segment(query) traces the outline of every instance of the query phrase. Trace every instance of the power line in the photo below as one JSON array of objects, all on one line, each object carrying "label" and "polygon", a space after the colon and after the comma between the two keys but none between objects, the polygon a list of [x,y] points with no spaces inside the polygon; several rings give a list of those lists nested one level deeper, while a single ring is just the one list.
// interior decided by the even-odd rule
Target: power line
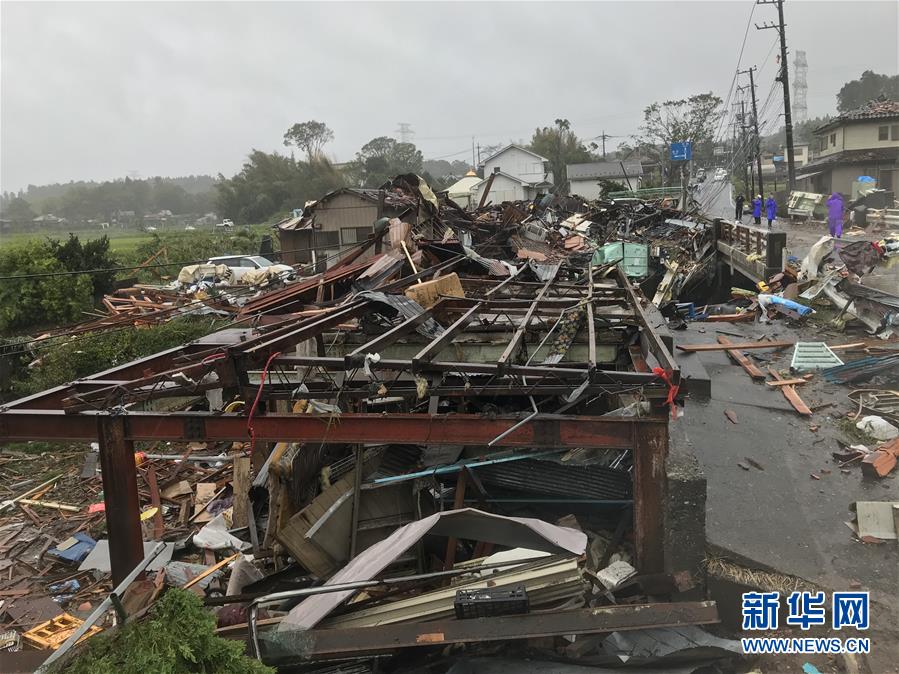
[{"label": "power line", "polygon": [[[171,262],[131,266],[124,266],[109,268],[101,268],[73,271],[50,272],[22,275],[0,276],[0,281],[19,280],[65,276],[74,276],[86,274],[103,274],[134,270],[179,266],[183,267],[194,264],[206,264],[211,257],[206,257],[196,260]],[[277,251],[281,254],[299,252],[308,252],[316,250],[336,248],[329,245]],[[344,244],[338,244],[337,249],[342,249],[360,245],[364,242]],[[221,257],[242,257],[255,256],[255,253],[240,253]]]}]

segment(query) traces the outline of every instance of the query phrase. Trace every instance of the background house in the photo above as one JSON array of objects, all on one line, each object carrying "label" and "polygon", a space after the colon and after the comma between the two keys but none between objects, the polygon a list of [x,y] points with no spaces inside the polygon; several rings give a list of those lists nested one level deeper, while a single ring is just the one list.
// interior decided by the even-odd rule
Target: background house
[{"label": "background house", "polygon": [[[511,144],[495,153],[482,162],[484,180],[475,185],[471,189],[473,205],[478,204],[484,191],[489,183],[490,189],[485,203],[500,203],[504,201],[532,200],[552,189],[553,179],[547,159],[518,145]],[[493,182],[489,182],[492,174]]]},{"label": "background house", "polygon": [[[373,233],[375,221],[383,217],[398,217],[413,225],[417,224],[418,202],[391,191],[355,188],[342,188],[331,192],[307,206],[303,213],[285,219],[274,226],[280,242],[281,260],[284,264],[306,264],[316,261],[316,270],[322,270],[331,265],[339,252],[352,244],[363,242]],[[363,259],[377,251],[370,250],[358,259]]]},{"label": "background house", "polygon": [[477,205],[477,201],[472,204],[472,188],[477,185],[483,180],[473,171],[469,171],[466,175],[451,185],[447,189],[447,196],[461,207],[466,208],[470,205]]},{"label": "background house", "polygon": [[587,199],[597,199],[601,194],[600,181],[614,181],[622,184],[627,188],[629,184],[631,189],[639,189],[642,183],[643,173],[642,164],[638,161],[609,161],[607,162],[593,162],[567,165],[567,173],[570,185],[570,193],[578,195]]},{"label": "background house", "polygon": [[896,172],[899,167],[899,101],[880,101],[871,102],[864,107],[842,114],[815,130],[813,148],[817,153],[816,158],[797,171],[797,190],[828,194],[835,191],[851,196],[853,184],[859,176],[869,176],[875,179],[879,188],[892,191],[899,187],[899,176]]}]

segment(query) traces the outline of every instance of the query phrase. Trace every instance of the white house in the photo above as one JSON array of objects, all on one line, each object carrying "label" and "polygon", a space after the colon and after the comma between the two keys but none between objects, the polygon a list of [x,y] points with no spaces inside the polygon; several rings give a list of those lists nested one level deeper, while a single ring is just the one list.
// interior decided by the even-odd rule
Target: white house
[{"label": "white house", "polygon": [[606,180],[618,182],[635,190],[640,188],[643,176],[642,164],[638,161],[625,162],[615,161],[593,162],[567,165],[567,175],[570,185],[569,189],[571,194],[580,196],[586,199],[595,199],[601,196],[600,181]]},{"label": "white house", "polygon": [[489,183],[490,189],[485,202],[500,203],[504,201],[529,200],[535,199],[539,195],[547,193],[552,187],[553,176],[549,169],[548,160],[540,155],[517,145],[512,144],[503,148],[482,162],[484,179],[471,188],[473,205],[478,204],[484,191]]}]

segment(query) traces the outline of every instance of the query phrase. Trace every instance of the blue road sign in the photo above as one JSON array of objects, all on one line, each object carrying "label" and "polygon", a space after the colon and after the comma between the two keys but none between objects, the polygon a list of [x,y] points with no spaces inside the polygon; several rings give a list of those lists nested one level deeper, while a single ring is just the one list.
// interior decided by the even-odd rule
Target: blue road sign
[{"label": "blue road sign", "polygon": [[692,142],[686,141],[688,142],[679,142],[671,143],[670,148],[670,157],[671,161],[688,161],[692,159]]}]

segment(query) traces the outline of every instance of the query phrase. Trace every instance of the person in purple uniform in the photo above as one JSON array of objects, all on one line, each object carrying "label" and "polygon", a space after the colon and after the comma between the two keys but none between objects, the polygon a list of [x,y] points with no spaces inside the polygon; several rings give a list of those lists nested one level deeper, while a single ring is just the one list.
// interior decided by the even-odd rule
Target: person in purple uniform
[{"label": "person in purple uniform", "polygon": [[835,238],[840,239],[842,235],[844,202],[842,195],[837,192],[833,192],[827,201],[828,211],[828,222],[830,235]]},{"label": "person in purple uniform", "polygon": [[767,222],[769,230],[772,226],[772,225],[776,218],[777,206],[776,202],[773,197],[774,196],[769,196],[765,203]]}]

